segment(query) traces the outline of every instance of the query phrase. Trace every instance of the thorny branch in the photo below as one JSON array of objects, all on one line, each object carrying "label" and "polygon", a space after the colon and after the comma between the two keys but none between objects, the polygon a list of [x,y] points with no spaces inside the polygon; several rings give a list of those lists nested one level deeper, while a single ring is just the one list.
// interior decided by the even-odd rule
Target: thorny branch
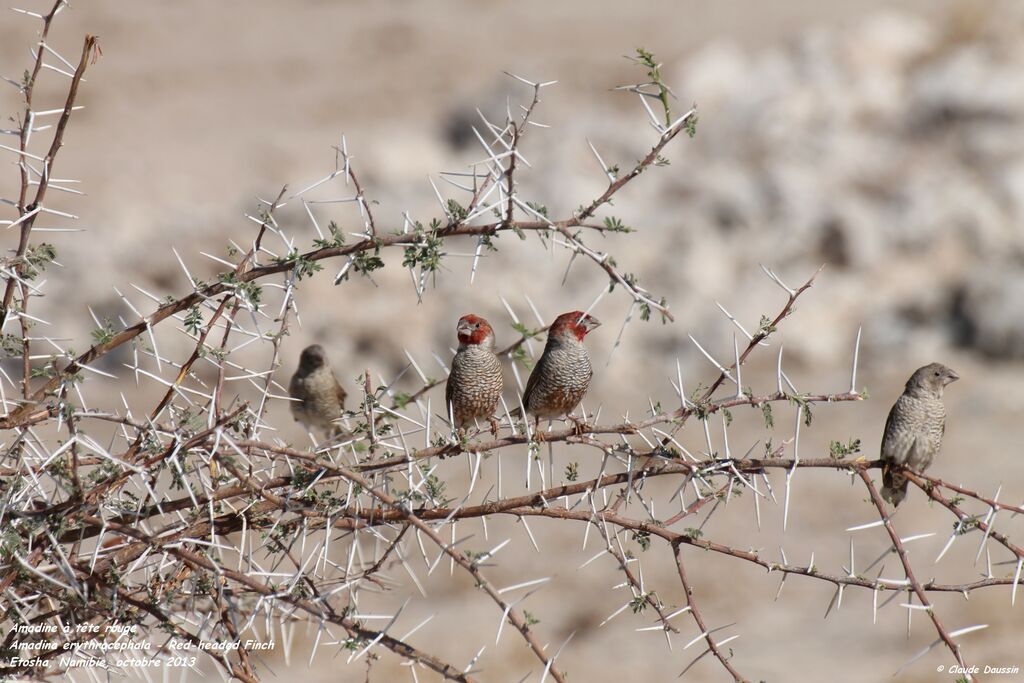
[{"label": "thorny branch", "polygon": [[732,665],[729,660],[720,649],[721,644],[715,642],[710,631],[706,625],[700,610],[693,596],[693,590],[688,581],[680,547],[677,543],[674,548],[677,571],[685,593],[689,610],[701,634],[708,646],[708,652],[712,653],[715,657],[737,682],[747,681]]},{"label": "thorny branch", "polygon": [[[429,575],[442,560],[460,568],[499,610],[498,639],[508,623],[543,668],[539,679],[565,680],[564,642],[555,649],[523,604],[550,576],[499,589],[484,572],[511,539],[479,553],[462,546],[455,525],[487,520],[516,519],[535,543],[527,519],[549,520],[599,534],[604,542],[598,557],[613,557],[637,614],[651,607],[669,646],[686,627],[673,619],[688,611],[707,649],[734,680],[742,681],[733,653],[714,637],[682,559],[687,545],[757,570],[804,578],[875,593],[914,591],[948,648],[963,663],[955,638],[974,627],[948,633],[926,597],[931,592],[963,593],[1019,583],[1024,550],[994,525],[997,512],[1022,513],[1023,509],[911,471],[907,477],[955,516],[958,529],[975,529],[1011,551],[1018,565],[1013,579],[992,575],[967,583],[919,582],[868,475],[880,461],[799,457],[799,434],[760,458],[717,451],[707,430],[706,449],[694,454],[676,437],[685,426],[745,405],[769,413],[772,404],[793,404],[799,420],[814,404],[856,401],[856,350],[849,392],[797,392],[778,363],[775,391],[755,393],[741,383],[742,368],[755,349],[767,343],[818,275],[793,290],[768,268],[764,271],[788,296],[781,310],[750,333],[727,313],[749,342],[724,366],[693,342],[718,370],[709,387],[688,398],[679,379],[679,408],[652,408],[646,417],[550,429],[544,437],[561,452],[591,454],[601,466],[584,479],[574,461],[560,482],[545,477],[534,457],[535,439],[506,413],[502,433],[457,435],[431,419],[429,392],[441,382],[419,374],[423,385],[408,395],[363,373],[361,409],[346,415],[349,430],[321,447],[306,450],[279,439],[267,408],[287,400],[277,372],[301,282],[332,260],[344,262],[337,281],[385,266],[381,253],[402,249],[419,298],[451,239],[476,237],[475,272],[480,251],[502,235],[534,233],[544,248],[556,244],[588,259],[643,312],[673,321],[666,301],[651,295],[607,253],[589,247],[583,235],[630,231],[618,219],[597,217],[634,178],[664,163],[663,151],[681,132],[694,133],[696,109],[674,119],[654,55],[639,53],[652,81],[625,89],[640,95],[659,137],[625,174],[606,164],[591,144],[609,184],[598,196],[557,221],[519,195],[517,179],[531,167],[521,149],[547,84],[525,80],[533,96],[520,113],[474,131],[487,157],[464,172],[441,176],[466,194],[463,203],[437,194],[444,216],[425,226],[409,218],[391,231],[374,212],[343,138],[331,174],[294,195],[262,202],[250,248],[236,250],[214,281],[196,281],[178,256],[192,289],[176,298],[148,294],[156,309],[144,315],[122,295],[133,316],[120,330],[102,326],[84,353],[59,350],[41,365],[30,362],[28,299],[43,294],[32,282],[32,229],[41,218],[53,168],[87,68],[99,53],[95,37],[87,37],[45,156],[30,152],[36,112],[33,93],[44,64],[49,28],[65,3],[58,0],[41,20],[40,42],[22,89],[26,105],[18,137],[20,196],[16,204],[20,240],[4,267],[3,321],[20,320],[20,387],[3,375],[22,400],[4,397],[0,428],[8,438],[0,457],[0,616],[5,626],[128,621],[169,637],[150,654],[172,657],[171,635],[197,645],[259,636],[258,619],[281,630],[301,622],[317,627],[311,651],[350,652],[349,663],[383,650],[453,681],[473,681],[483,649],[460,667],[411,644],[422,623],[398,639],[389,632],[404,614],[399,608],[381,630],[365,626],[378,592],[405,588],[392,572],[404,571],[418,590],[426,592],[413,562],[421,560]],[[785,476],[788,511],[791,478],[797,472],[842,473],[864,480],[905,570],[906,581],[829,572],[703,537],[710,518],[730,500],[749,490],[760,522],[760,500],[772,500],[771,475]],[[95,363],[120,347],[132,348],[131,372],[162,386],[152,406],[125,402],[124,411],[89,409],[82,390],[87,376],[105,390],[121,381],[98,371]],[[310,192],[340,177],[355,193],[338,201],[357,205],[362,226],[351,243],[332,220],[328,235],[318,224]],[[686,604],[672,607],[643,572],[642,558],[633,554],[629,538],[645,551],[653,539],[671,550]],[[502,492],[501,455],[513,454],[542,473],[541,483],[516,496]],[[227,676],[258,681],[263,669],[257,654],[242,647],[233,656],[210,654]],[[281,209],[299,198],[320,239],[304,250]],[[514,320],[519,338],[498,353],[513,363],[521,362],[545,323],[529,328]],[[440,460],[467,464],[472,472],[468,488],[451,499]],[[655,496],[645,485],[656,480],[678,484],[666,521],[654,516]],[[183,361],[163,356],[156,345],[163,331],[189,338]],[[247,367],[232,354],[251,343],[270,352],[263,368]],[[0,672],[43,680],[55,670],[17,664]],[[986,517],[968,515],[943,489],[986,506]],[[485,482],[484,461],[493,455],[498,489]],[[81,639],[71,638],[38,655],[53,661],[64,643],[79,649]],[[654,115],[644,98],[658,100],[665,116]],[[6,654],[17,638],[11,629],[0,647]],[[727,380],[736,384],[736,393],[716,396]]]},{"label": "thorny branch", "polygon": [[915,576],[902,542],[893,525],[890,517],[881,498],[868,473],[861,469],[858,473],[865,485],[873,503],[877,509],[902,564],[908,581],[914,593],[925,608],[941,639],[952,653],[960,666],[964,667],[964,661],[959,648],[943,625],[938,615],[932,607],[924,590]]}]

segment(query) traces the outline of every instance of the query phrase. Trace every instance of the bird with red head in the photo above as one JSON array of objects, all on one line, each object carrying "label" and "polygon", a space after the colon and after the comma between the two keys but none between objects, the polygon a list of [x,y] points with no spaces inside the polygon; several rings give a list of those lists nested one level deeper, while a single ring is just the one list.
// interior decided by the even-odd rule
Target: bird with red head
[{"label": "bird with red head", "polygon": [[526,413],[535,417],[538,423],[541,418],[554,419],[568,416],[578,405],[589,388],[593,373],[588,351],[583,342],[588,333],[600,326],[600,321],[580,310],[560,314],[549,328],[546,346],[529,378],[522,400]]},{"label": "bird with red head", "polygon": [[503,389],[503,380],[500,362],[495,354],[495,333],[490,324],[483,318],[474,314],[468,314],[459,319],[456,329],[459,346],[452,363],[446,386],[445,399],[455,428],[464,429],[478,420],[486,420],[490,423],[492,433],[497,434],[497,422],[493,417]]}]

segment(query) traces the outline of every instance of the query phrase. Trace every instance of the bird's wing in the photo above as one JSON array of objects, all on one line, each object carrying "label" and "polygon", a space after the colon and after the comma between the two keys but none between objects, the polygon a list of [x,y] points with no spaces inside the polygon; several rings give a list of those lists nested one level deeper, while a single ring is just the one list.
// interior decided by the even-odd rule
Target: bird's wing
[{"label": "bird's wing", "polygon": [[902,395],[893,406],[889,413],[884,430],[880,454],[882,459],[900,464],[905,462],[915,440],[914,430],[905,425],[900,426],[900,413],[906,408],[902,403],[903,399]]},{"label": "bird's wing", "polygon": [[297,421],[299,415],[304,408],[307,397],[307,393],[304,385],[298,373],[295,373],[290,380],[289,389],[289,394],[291,398],[299,400],[297,401],[289,401],[289,407],[291,412]]},{"label": "bird's wing", "polygon": [[454,361],[453,366],[448,376],[445,387],[445,397],[444,414],[447,416],[449,412],[449,406],[452,405],[454,390],[454,386],[455,382],[453,381],[454,367]]},{"label": "bird's wing", "polygon": [[[289,386],[289,394],[292,398],[299,399],[304,401],[307,397],[308,392],[301,376],[297,373],[292,376]],[[298,405],[294,401],[292,405]]]},{"label": "bird's wing", "polygon": [[341,408],[344,408],[347,393],[341,385],[335,379],[335,388],[337,399]]},{"label": "bird's wing", "polygon": [[539,378],[542,373],[542,367],[546,358],[543,354],[538,361],[530,375],[522,397],[522,403],[524,410],[528,408],[531,395],[539,382]]},{"label": "bird's wing", "polygon": [[883,431],[883,437],[880,452],[882,459],[890,459],[889,455],[886,451],[890,450],[894,417],[894,412],[897,410],[895,404],[889,411]]}]

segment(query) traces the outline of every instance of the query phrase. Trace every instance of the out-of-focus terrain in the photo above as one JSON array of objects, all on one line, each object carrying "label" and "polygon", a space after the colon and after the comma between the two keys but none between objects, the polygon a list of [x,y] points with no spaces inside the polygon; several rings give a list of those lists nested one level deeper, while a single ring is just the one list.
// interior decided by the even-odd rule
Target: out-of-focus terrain
[{"label": "out-of-focus terrain", "polygon": [[[825,455],[830,439],[862,438],[867,457],[874,457],[886,411],[914,367],[941,359],[964,377],[947,392],[950,417],[944,453],[932,473],[992,495],[1001,483],[1007,499],[1024,497],[1024,363],[1024,12],[1011,3],[956,2],[604,3],[582,2],[128,2],[80,0],[55,27],[53,43],[70,59],[85,32],[100,34],[103,56],[88,75],[56,174],[81,180],[87,196],[62,202],[88,232],[53,235],[62,267],[48,271],[47,294],[33,309],[79,349],[89,344],[90,305],[100,317],[131,316],[115,292],[132,282],[161,296],[186,291],[174,246],[199,278],[218,272],[200,250],[224,255],[229,239],[246,245],[254,226],[242,216],[282,187],[302,188],[334,169],[334,146],[343,132],[379,224],[398,229],[404,211],[425,223],[440,212],[427,174],[464,168],[484,155],[467,131],[477,116],[527,99],[529,91],[501,70],[560,83],[546,90],[536,118],[553,130],[531,129],[520,191],[559,218],[603,191],[605,181],[585,142],[589,138],[609,164],[632,165],[656,139],[635,96],[610,89],[642,79],[642,71],[622,57],[641,45],[657,54],[681,112],[695,101],[701,114],[696,139],[681,138],[668,149],[671,166],[649,170],[616,199],[612,212],[639,232],[591,239],[672,306],[675,324],[633,321],[610,353],[629,303],[617,290],[594,310],[607,324],[589,340],[599,370],[587,406],[609,416],[644,413],[649,397],[669,405],[677,357],[690,388],[716,374],[686,337],[690,333],[722,361],[731,358],[733,329],[714,304],[720,302],[749,327],[779,310],[785,298],[757,266],[766,263],[792,286],[827,265],[771,347],[759,352],[744,376],[770,391],[779,341],[790,378],[800,390],[844,391],[856,332],[863,327],[859,384],[870,389],[869,402],[822,407],[801,437],[801,454]],[[454,255],[419,304],[395,253],[385,271],[332,288],[333,264],[300,290],[301,327],[293,324],[279,381],[284,382],[304,344],[323,342],[348,388],[364,368],[392,378],[406,366],[404,348],[429,365],[431,350],[447,359],[457,317],[471,309],[497,323],[499,343],[515,339],[498,295],[528,318],[527,295],[546,317],[589,305],[605,284],[604,275],[579,258],[562,286],[568,254],[505,236],[469,286],[470,259]],[[872,620],[870,593],[850,589],[840,610],[822,619],[832,594],[825,585],[792,577],[776,602],[778,579],[732,560],[688,553],[691,578],[709,622],[742,634],[731,646],[738,670],[764,680],[884,680],[935,636],[925,614],[915,613],[909,639],[899,598]],[[559,660],[574,680],[674,680],[699,646],[680,652],[694,628],[686,622],[669,652],[661,633],[635,633],[652,620],[626,613],[597,628],[626,598],[609,558],[577,569],[598,550],[594,537],[583,551],[581,527],[532,522],[542,553],[536,554],[520,524],[490,523],[489,539],[514,538],[515,559],[490,570],[497,585],[554,575],[529,606],[552,649],[577,632]],[[861,491],[833,472],[801,472],[795,481],[789,529],[781,534],[782,506],[766,506],[757,532],[749,494],[734,500],[705,527],[706,537],[803,562],[840,574],[848,560],[849,528],[875,518]],[[499,614],[468,582],[445,571],[424,582],[430,598],[412,603],[400,629],[438,614],[416,644],[453,662],[468,662],[484,644],[482,680],[517,680],[537,663],[524,648],[492,645]],[[1022,607],[1010,609],[1008,588],[935,598],[949,628],[990,624],[962,641],[971,662],[1024,666],[1019,649]],[[934,567],[953,520],[914,491],[896,519],[903,534],[938,531],[910,548],[921,579],[973,580],[985,572],[985,557],[975,565],[976,536],[961,541]],[[322,653],[307,672],[308,651],[299,645],[287,664],[279,651],[267,657],[275,680],[362,680],[363,670]],[[34,23],[11,12],[0,19],[0,74],[17,78],[27,61]],[[656,542],[642,557],[646,580],[669,603],[683,600],[669,552]],[[743,411],[729,434],[734,453],[765,437],[759,411]],[[899,681],[947,680],[934,672],[949,656],[938,648],[900,675]],[[864,566],[885,549],[880,536],[858,532],[857,563]],[[388,656],[371,671],[370,681],[409,680],[411,675]],[[315,236],[300,208],[287,207],[279,214],[308,244]],[[272,408],[285,439],[305,443],[283,403]],[[467,474],[461,462],[445,462],[439,471],[456,491]],[[522,466],[505,455],[506,494],[521,486]],[[774,443],[793,436],[793,415],[778,409]],[[59,107],[60,77],[50,73],[38,97]],[[10,197],[17,169],[2,156],[0,197]],[[694,680],[718,680],[719,664],[707,657],[693,669]],[[324,212],[352,231],[361,225],[351,206]],[[581,476],[595,475],[599,462],[559,453],[555,468],[580,458]],[[373,607],[381,612],[401,605],[409,593],[405,584]],[[682,435],[687,448],[703,450],[704,436],[694,423]],[[13,87],[0,92],[0,112],[18,111]],[[1001,531],[1020,534],[1022,524],[1006,515]],[[449,243],[452,252],[472,253],[473,241]],[[890,557],[884,575],[898,576],[898,561]],[[114,357],[104,370],[125,372]]]}]

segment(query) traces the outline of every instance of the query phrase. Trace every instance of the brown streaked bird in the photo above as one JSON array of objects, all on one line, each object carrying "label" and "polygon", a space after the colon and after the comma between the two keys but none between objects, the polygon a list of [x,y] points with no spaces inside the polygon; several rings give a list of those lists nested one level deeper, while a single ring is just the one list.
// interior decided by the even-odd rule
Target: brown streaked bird
[{"label": "brown streaked bird", "polygon": [[549,328],[546,346],[529,378],[521,401],[526,413],[535,417],[538,425],[541,418],[553,419],[567,416],[574,410],[588,390],[593,373],[589,355],[583,341],[587,334],[601,324],[597,319],[580,311],[573,311],[559,315]]},{"label": "brown streaked bird", "polygon": [[885,427],[881,448],[881,457],[884,462],[882,497],[894,506],[898,506],[906,495],[908,483],[906,476],[900,471],[898,466],[904,466],[921,473],[929,467],[940,448],[945,429],[946,413],[942,400],[945,386],[959,379],[958,373],[939,363],[932,363],[916,370],[907,382],[903,393],[897,400],[890,411]]},{"label": "brown streaked bird", "polygon": [[301,354],[298,368],[290,380],[289,393],[292,398],[297,400],[291,402],[291,409],[294,419],[308,428],[322,430],[327,437],[336,434],[341,430],[336,421],[342,417],[346,393],[337,380],[330,366],[325,352],[322,346],[314,344],[305,348]]},{"label": "brown streaked bird", "polygon": [[497,435],[498,422],[493,417],[503,389],[503,380],[500,362],[495,353],[495,336],[493,328],[486,320],[473,314],[468,314],[459,319],[457,326],[458,349],[453,359],[446,386],[445,397],[446,411],[450,408],[456,429],[464,429],[479,419],[486,419],[490,424],[492,433]]}]

